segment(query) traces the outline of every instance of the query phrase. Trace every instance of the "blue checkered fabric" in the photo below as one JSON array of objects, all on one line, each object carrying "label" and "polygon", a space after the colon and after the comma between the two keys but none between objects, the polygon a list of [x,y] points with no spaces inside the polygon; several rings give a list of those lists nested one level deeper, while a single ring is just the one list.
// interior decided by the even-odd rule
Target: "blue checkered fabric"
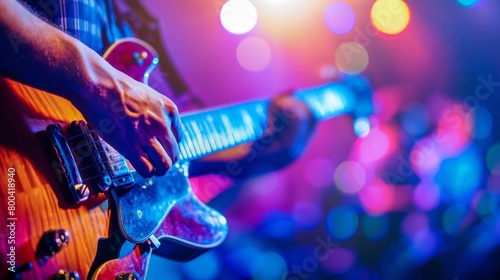
[{"label": "blue checkered fabric", "polygon": [[46,20],[72,36],[76,38],[97,52],[102,54],[107,47],[122,36],[116,22],[112,0],[25,0],[24,2],[36,13]]}]

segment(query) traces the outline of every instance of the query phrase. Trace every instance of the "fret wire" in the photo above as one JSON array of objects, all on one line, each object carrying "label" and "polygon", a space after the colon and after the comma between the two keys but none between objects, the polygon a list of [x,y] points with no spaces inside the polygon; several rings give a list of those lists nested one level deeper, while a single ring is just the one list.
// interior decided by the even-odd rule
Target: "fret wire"
[{"label": "fret wire", "polygon": [[263,130],[261,125],[260,123],[260,119],[259,106],[256,106],[259,104],[254,104],[256,105],[250,113],[250,115],[254,121],[253,124],[253,128],[255,133],[255,137],[257,138],[259,137],[263,134]]},{"label": "fret wire", "polygon": [[244,143],[244,142],[248,141],[249,137],[246,131],[243,120],[242,111],[244,107],[243,106],[234,112],[237,117],[237,124],[238,128],[237,129],[238,133],[240,136],[240,143]]},{"label": "fret wire", "polygon": [[242,142],[242,138],[240,134],[239,133],[238,128],[237,128],[234,126],[235,122],[237,119],[234,115],[234,110],[227,110],[229,111],[227,115],[228,115],[228,124],[230,124],[230,131],[234,132],[232,134],[236,145]]},{"label": "fret wire", "polygon": [[188,144],[189,140],[187,136],[186,130],[183,123],[181,130],[182,135],[182,139],[180,143],[179,144],[184,151],[184,159],[187,159],[192,158],[190,149]]},{"label": "fret wire", "polygon": [[252,118],[248,112],[248,107],[247,110],[244,111],[243,116],[243,122],[244,122],[247,133],[250,139],[255,139],[255,131],[253,127],[254,127],[252,120]]},{"label": "fret wire", "polygon": [[223,126],[226,133],[227,138],[230,146],[232,146],[235,144],[235,140],[231,132],[231,128],[229,119],[226,113],[223,113],[222,118],[221,116],[222,120]]},{"label": "fret wire", "polygon": [[197,126],[199,130],[203,136],[203,141],[205,144],[207,151],[207,153],[211,153],[215,150],[212,146],[211,142],[210,141],[210,132],[206,130],[205,126],[204,124],[206,120],[206,116],[203,116],[203,118],[200,118],[198,123]]},{"label": "fret wire", "polygon": [[190,124],[189,128],[190,132],[194,137],[193,140],[193,144],[196,150],[196,157],[200,157],[204,152],[204,150],[201,144],[200,143],[200,138],[195,131],[192,125],[193,121],[191,121]]},{"label": "fret wire", "polygon": [[225,133],[222,123],[222,117],[220,112],[217,116],[219,118],[215,119],[217,120],[216,124],[218,129],[218,134],[221,140],[224,149],[230,146],[229,141],[226,134]]},{"label": "fret wire", "polygon": [[187,159],[186,154],[185,147],[184,149],[183,141],[182,141],[178,143],[178,145],[180,153],[180,160],[182,160]]},{"label": "fret wire", "polygon": [[187,122],[183,125],[184,131],[183,129],[184,137],[187,141],[186,143],[186,147],[188,151],[190,159],[196,157],[196,151],[193,145],[193,143],[191,139],[191,136],[188,130],[188,127]]},{"label": "fret wire", "polygon": [[200,154],[200,150],[197,143],[195,141],[194,135],[192,132],[189,122],[185,122],[185,126],[188,136],[190,140],[189,143],[191,147],[193,150],[193,157],[198,157]]},{"label": "fret wire", "polygon": [[201,153],[201,155],[208,153],[207,146],[206,148],[205,142],[205,138],[202,134],[196,122],[196,120],[191,120],[191,127],[196,136],[199,146]]},{"label": "fret wire", "polygon": [[89,156],[90,156],[94,155],[91,153],[89,153],[85,155],[77,158],[74,158],[75,161],[78,161]]},{"label": "fret wire", "polygon": [[187,158],[192,158],[193,156],[190,149],[188,142],[189,140],[186,135],[186,133],[184,133],[184,141],[180,143],[183,145],[183,146],[185,150]]},{"label": "fret wire", "polygon": [[220,150],[223,148],[223,144],[220,138],[216,128],[214,124],[214,120],[213,117],[209,115],[207,118],[209,125],[209,129],[210,127],[211,134],[214,138],[216,145],[217,149]]},{"label": "fret wire", "polygon": [[251,118],[247,110],[242,110],[243,122],[245,127],[247,131],[247,135],[249,136],[249,139],[253,139],[255,132],[253,128],[253,126]]},{"label": "fret wire", "polygon": [[208,139],[209,144],[211,148],[211,151],[214,152],[218,150],[217,146],[214,139],[213,133],[210,129],[207,123],[207,118],[204,118],[204,119],[202,122],[203,131],[205,131],[205,134]]}]

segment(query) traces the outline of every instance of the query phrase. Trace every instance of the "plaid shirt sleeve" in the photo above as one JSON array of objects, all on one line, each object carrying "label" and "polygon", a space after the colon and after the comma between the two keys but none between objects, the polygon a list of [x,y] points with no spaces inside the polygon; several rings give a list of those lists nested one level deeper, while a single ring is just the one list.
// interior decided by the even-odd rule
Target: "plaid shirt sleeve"
[{"label": "plaid shirt sleeve", "polygon": [[36,13],[63,31],[79,40],[86,45],[102,55],[106,48],[122,36],[121,32],[116,24],[112,0],[26,0],[25,3]]}]

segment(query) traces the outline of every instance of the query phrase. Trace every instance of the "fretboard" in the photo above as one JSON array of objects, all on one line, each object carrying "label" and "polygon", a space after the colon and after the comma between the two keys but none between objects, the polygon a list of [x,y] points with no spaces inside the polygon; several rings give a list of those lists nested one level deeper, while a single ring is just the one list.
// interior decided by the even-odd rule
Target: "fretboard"
[{"label": "fretboard", "polygon": [[[183,138],[180,144],[180,159],[188,161],[230,148],[248,142],[258,139],[266,129],[269,101],[254,101],[246,103],[181,115],[181,120],[183,124]],[[310,109],[317,120],[333,117],[352,112],[356,106],[354,90],[344,83],[333,83],[324,86],[302,90],[295,93],[295,97],[304,102]]]}]

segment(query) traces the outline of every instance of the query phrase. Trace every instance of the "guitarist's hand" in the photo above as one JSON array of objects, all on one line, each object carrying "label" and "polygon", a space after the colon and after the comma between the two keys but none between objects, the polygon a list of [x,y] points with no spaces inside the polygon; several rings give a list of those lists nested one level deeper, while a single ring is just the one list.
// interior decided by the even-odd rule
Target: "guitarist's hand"
[{"label": "guitarist's hand", "polygon": [[106,142],[110,144],[119,152],[128,159],[138,173],[145,177],[162,176],[178,159],[179,152],[178,143],[181,139],[181,125],[178,111],[176,105],[169,99],[142,83],[136,81],[120,73],[118,77],[118,84],[111,87],[100,88],[99,93],[92,96],[88,101],[72,103],[82,112],[90,124]]},{"label": "guitarist's hand", "polygon": [[315,120],[309,108],[303,103],[295,98],[290,94],[282,94],[273,99],[268,110],[268,128],[265,132],[263,137],[257,140],[253,145],[253,151],[255,149],[257,160],[260,156],[276,168],[284,166],[300,156],[312,134],[315,127]]},{"label": "guitarist's hand", "polygon": [[178,112],[172,101],[145,85],[134,80],[114,68],[95,52],[79,41],[41,20],[15,0],[0,0],[0,69],[0,75],[36,88],[64,97],[73,103],[81,112],[94,129],[99,130],[103,139],[125,156],[142,176],[163,175],[178,158],[178,147],[180,124]]}]

